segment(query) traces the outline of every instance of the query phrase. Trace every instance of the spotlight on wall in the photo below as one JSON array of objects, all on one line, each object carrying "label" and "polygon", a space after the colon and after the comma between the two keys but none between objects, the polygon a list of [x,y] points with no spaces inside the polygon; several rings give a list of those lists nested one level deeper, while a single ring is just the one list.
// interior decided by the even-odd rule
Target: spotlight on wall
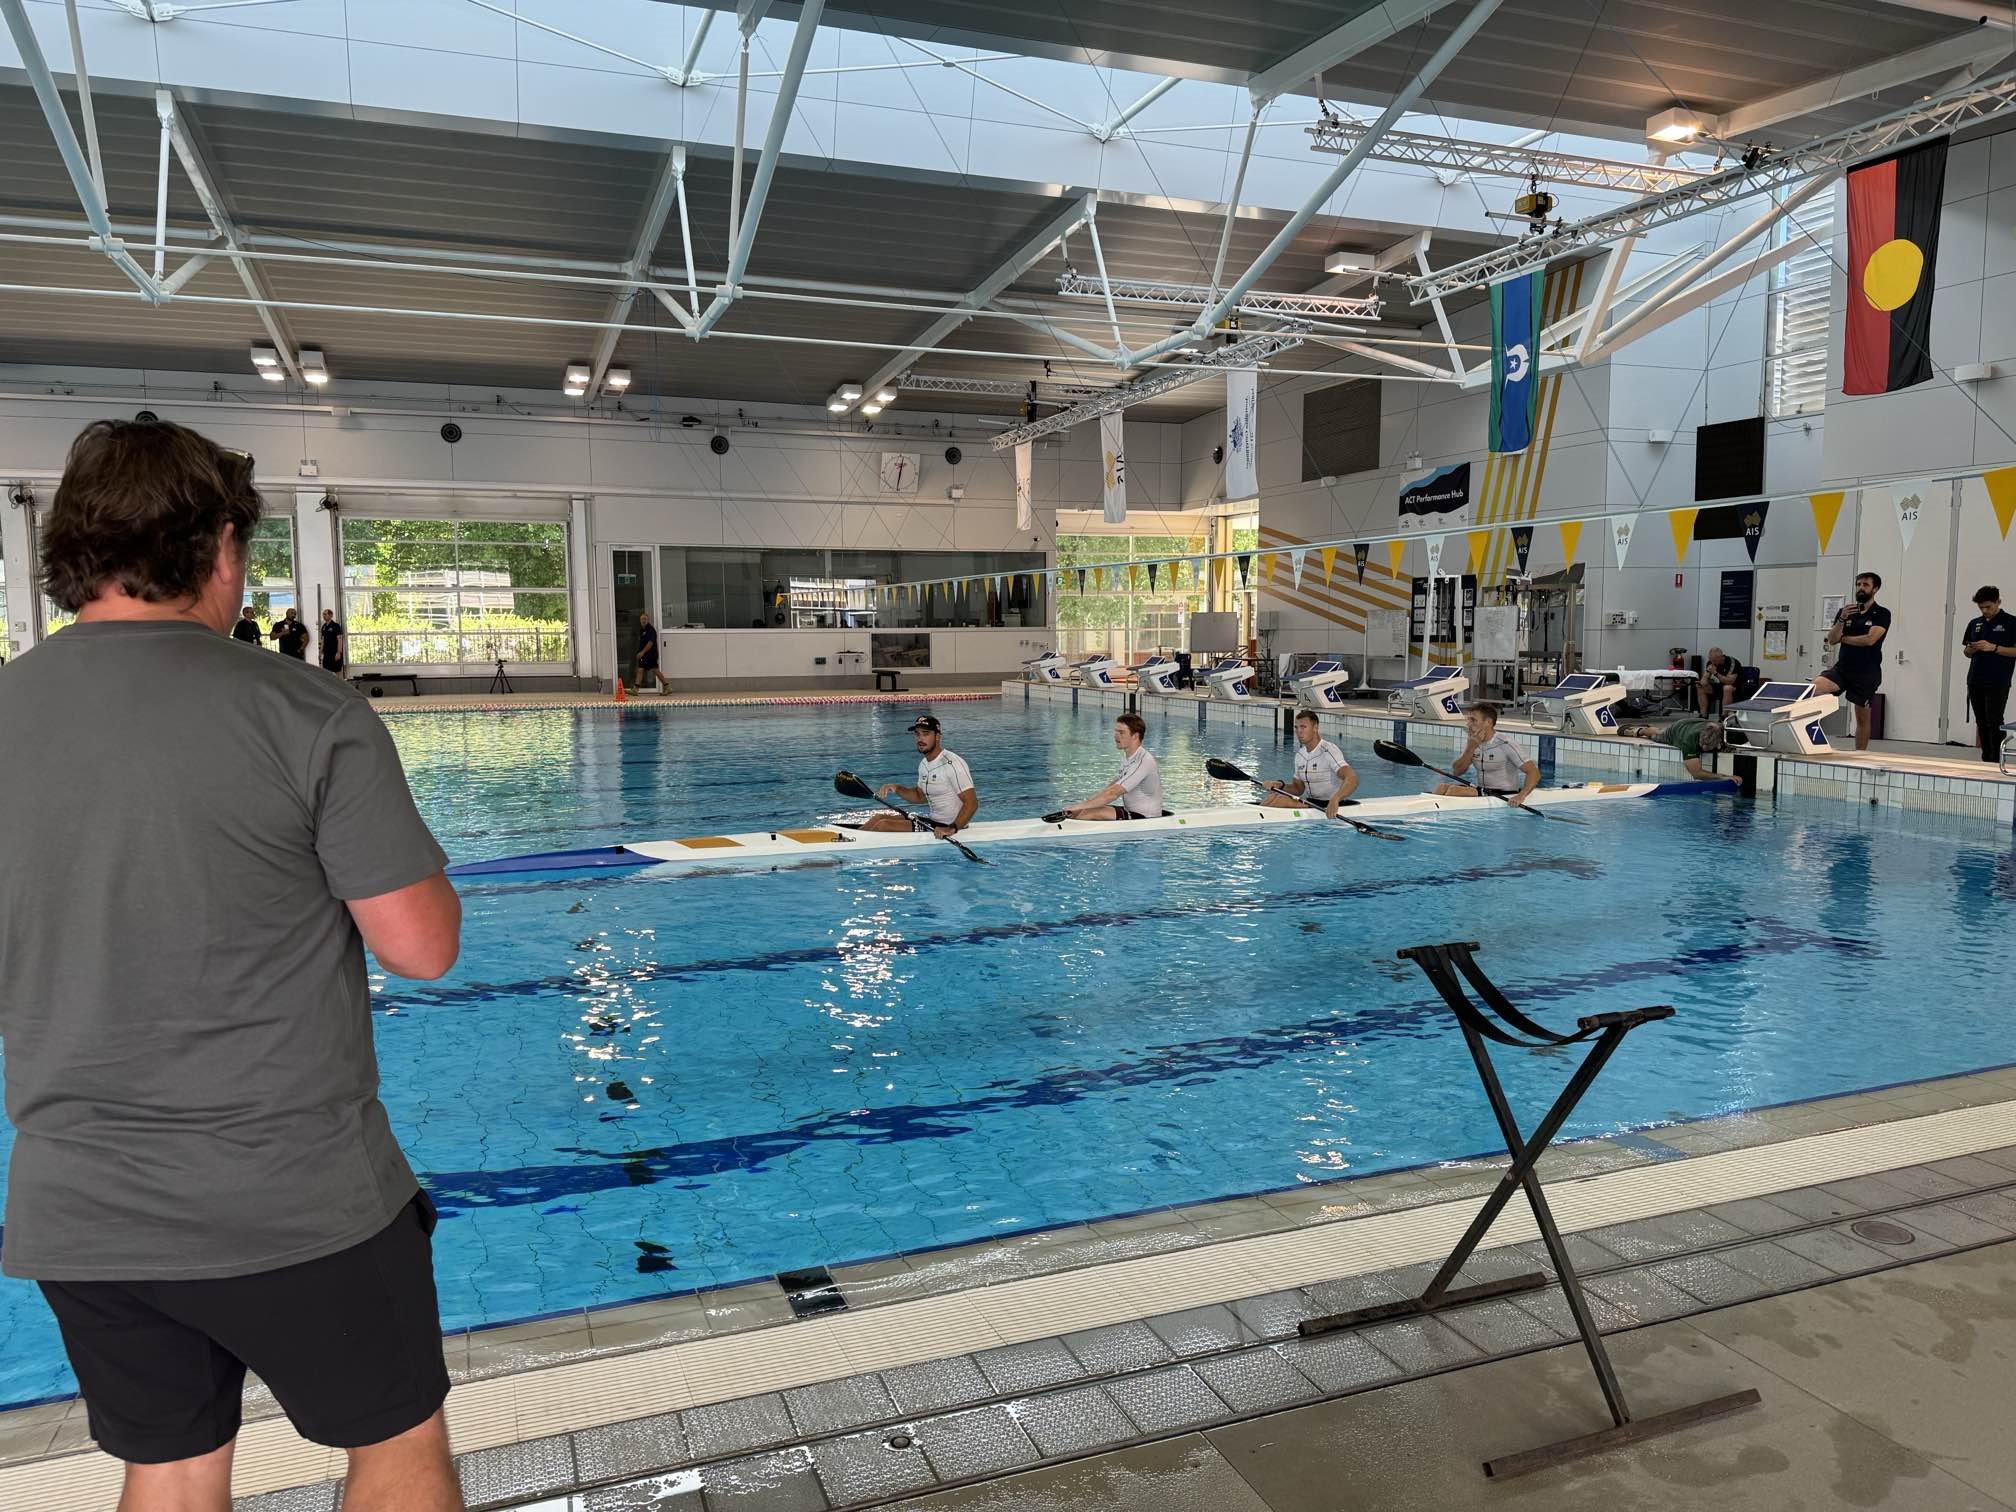
[{"label": "spotlight on wall", "polygon": [[885,406],[894,403],[898,396],[898,388],[892,383],[884,383],[878,387],[874,396],[877,402]]},{"label": "spotlight on wall", "polygon": [[1675,106],[1649,117],[1646,126],[1646,135],[1648,140],[1671,146],[1682,146],[1693,142],[1701,135],[1704,124],[1699,116],[1684,107]]},{"label": "spotlight on wall", "polygon": [[611,367],[605,371],[604,382],[606,388],[619,392],[626,391],[631,384],[632,378],[630,370],[623,367]]},{"label": "spotlight on wall", "polygon": [[303,347],[297,351],[297,361],[302,377],[307,383],[319,387],[329,383],[329,375],[322,350],[314,347]]},{"label": "spotlight on wall", "polygon": [[861,383],[857,381],[847,381],[840,384],[837,392],[840,398],[850,405],[858,402],[862,399],[864,391]]},{"label": "spotlight on wall", "polygon": [[565,370],[563,385],[563,392],[566,396],[576,398],[584,396],[592,374],[591,366],[585,361],[569,362]]},{"label": "spotlight on wall", "polygon": [[252,343],[250,350],[251,363],[261,378],[270,382],[284,382],[286,375],[275,347],[267,343]]}]

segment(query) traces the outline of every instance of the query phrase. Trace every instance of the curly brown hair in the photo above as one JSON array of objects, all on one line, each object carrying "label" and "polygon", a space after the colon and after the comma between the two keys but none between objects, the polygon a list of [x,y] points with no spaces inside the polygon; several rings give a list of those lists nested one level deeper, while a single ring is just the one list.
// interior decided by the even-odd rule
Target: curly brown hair
[{"label": "curly brown hair", "polygon": [[193,600],[210,578],[223,531],[229,526],[241,561],[264,508],[253,482],[253,460],[249,455],[220,448],[198,432],[168,421],[100,420],[86,426],[73,443],[39,542],[43,585],[52,602],[73,613],[114,584],[133,597],[156,603]]}]

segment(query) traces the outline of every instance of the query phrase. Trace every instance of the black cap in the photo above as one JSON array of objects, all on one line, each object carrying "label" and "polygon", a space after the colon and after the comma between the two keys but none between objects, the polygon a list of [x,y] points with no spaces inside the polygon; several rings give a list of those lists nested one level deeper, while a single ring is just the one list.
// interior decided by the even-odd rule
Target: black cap
[{"label": "black cap", "polygon": [[927,714],[922,714],[910,725],[905,728],[914,731],[922,729],[940,733],[941,727],[939,720],[934,716]]}]

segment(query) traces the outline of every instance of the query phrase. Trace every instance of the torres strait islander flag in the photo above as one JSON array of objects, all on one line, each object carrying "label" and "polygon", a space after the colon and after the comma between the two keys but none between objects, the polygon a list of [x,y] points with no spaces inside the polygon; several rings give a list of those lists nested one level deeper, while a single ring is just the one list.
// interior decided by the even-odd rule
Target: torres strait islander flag
[{"label": "torres strait islander flag", "polygon": [[1927,381],[1932,375],[1929,343],[1936,257],[1948,142],[1941,137],[1853,170],[1847,175],[1848,260],[1843,393],[1865,395],[1896,391]]}]

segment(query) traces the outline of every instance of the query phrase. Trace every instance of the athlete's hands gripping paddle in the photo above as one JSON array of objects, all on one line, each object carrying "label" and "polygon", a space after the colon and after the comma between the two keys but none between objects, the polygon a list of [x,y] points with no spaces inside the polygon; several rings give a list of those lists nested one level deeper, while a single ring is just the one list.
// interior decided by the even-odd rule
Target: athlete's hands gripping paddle
[{"label": "athlete's hands gripping paddle", "polygon": [[[1211,756],[1206,761],[1207,774],[1217,780],[1250,783],[1265,790],[1266,784],[1228,761]],[[1381,829],[1340,814],[1334,818],[1364,834],[1382,839],[1399,841],[1408,838],[1402,834]],[[1324,806],[1297,799],[1301,806],[1327,813]]]},{"label": "athlete's hands gripping paddle", "polygon": [[928,831],[951,845],[970,861],[987,865],[986,859],[952,836],[937,836],[929,823],[916,814],[882,797],[851,772],[842,769],[833,779],[835,789],[842,795],[853,799],[876,802],[907,819],[915,829]]},{"label": "athlete's hands gripping paddle", "polygon": [[[1374,742],[1375,753],[1382,759],[1397,765],[1423,768],[1458,784],[1463,781],[1450,772],[1426,762],[1409,748],[1394,742],[1381,739]],[[1476,791],[1487,796],[1498,797],[1509,806],[1539,818],[1574,824],[1583,824],[1583,820],[1564,815],[1557,815],[1520,803],[1515,803],[1509,795],[1489,793],[1479,786]]]}]

